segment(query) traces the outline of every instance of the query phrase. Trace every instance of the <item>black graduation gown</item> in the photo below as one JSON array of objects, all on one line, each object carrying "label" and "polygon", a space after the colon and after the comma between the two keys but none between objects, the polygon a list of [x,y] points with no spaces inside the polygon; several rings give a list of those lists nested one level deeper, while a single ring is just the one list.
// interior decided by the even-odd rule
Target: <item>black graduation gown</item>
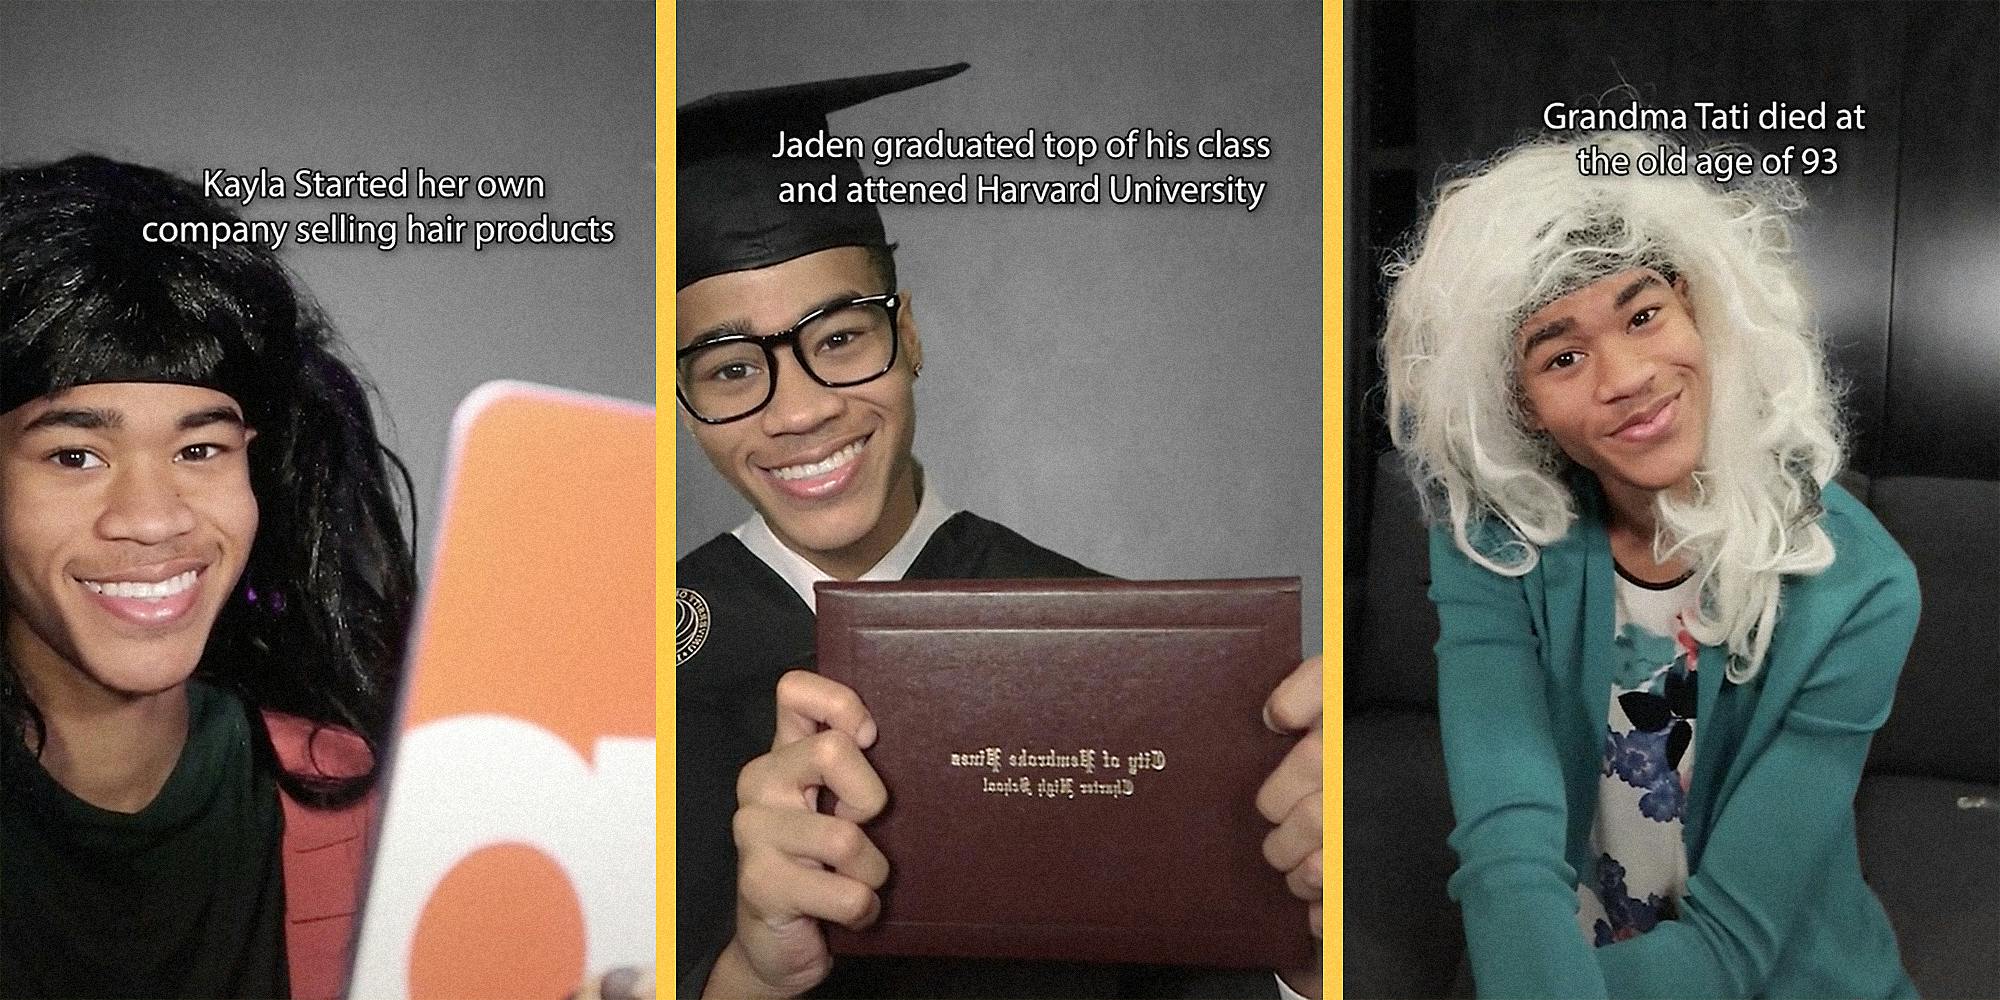
[{"label": "black graduation gown", "polygon": [[[783,672],[812,665],[815,617],[784,579],[727,533],[701,546],[676,564],[680,617],[695,619],[677,629],[678,667],[677,776],[677,889],[678,992],[682,997],[697,997],[714,961],[734,932],[736,858],[731,829],[737,774],[747,762],[768,751],[775,728],[774,688]],[[843,958],[814,996],[1276,996],[1273,977],[1142,966],[1123,967],[1044,963]],[[1068,578],[1103,575],[969,512],[960,512],[941,525],[905,574],[908,579]]]}]

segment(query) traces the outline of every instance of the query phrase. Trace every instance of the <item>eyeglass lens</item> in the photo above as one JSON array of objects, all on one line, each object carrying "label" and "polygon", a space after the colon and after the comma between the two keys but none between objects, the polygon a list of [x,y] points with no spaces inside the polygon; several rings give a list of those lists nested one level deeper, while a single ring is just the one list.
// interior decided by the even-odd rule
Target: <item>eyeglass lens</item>
[{"label": "eyeglass lens", "polygon": [[[797,334],[798,356],[804,360],[809,373],[820,383],[838,388],[872,380],[888,371],[894,355],[894,332],[889,311],[882,302],[852,304],[829,311],[801,327]],[[679,385],[692,411],[707,420],[724,420],[745,415],[761,407],[771,397],[776,375],[766,349],[754,341],[727,341],[694,351],[679,361]]]}]

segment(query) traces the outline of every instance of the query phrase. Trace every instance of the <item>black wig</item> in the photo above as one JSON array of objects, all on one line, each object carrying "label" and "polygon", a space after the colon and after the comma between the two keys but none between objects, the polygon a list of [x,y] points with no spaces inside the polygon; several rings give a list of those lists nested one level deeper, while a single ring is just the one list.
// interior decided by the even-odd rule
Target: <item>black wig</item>
[{"label": "black wig", "polygon": [[[408,474],[377,437],[363,383],[335,353],[334,334],[270,249],[247,243],[149,242],[141,236],[145,222],[235,222],[238,217],[186,181],[158,170],[94,157],[76,157],[45,165],[0,170],[0,412],[76,385],[113,381],[173,382],[215,389],[233,397],[258,435],[250,449],[251,483],[261,511],[259,527],[240,586],[217,619],[196,674],[240,693],[252,710],[276,710],[351,729],[377,751],[387,728],[413,602],[415,575],[395,483],[408,495]],[[0,736],[11,750],[41,744],[41,720],[0,643]],[[302,802],[330,806],[352,801],[373,786],[374,774],[338,780],[279,770],[280,785]]]}]

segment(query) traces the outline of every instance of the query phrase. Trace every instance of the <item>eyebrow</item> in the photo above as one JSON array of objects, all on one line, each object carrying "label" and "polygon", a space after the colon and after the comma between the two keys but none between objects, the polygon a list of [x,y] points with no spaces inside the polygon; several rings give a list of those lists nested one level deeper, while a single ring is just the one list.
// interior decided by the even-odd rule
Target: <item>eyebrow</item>
[{"label": "eyebrow", "polygon": [[63,428],[89,430],[116,429],[123,426],[123,417],[118,411],[94,408],[52,408],[39,415],[21,429],[24,434],[47,428]]},{"label": "eyebrow", "polygon": [[[116,430],[125,426],[123,414],[116,410],[97,408],[52,408],[38,416],[22,429],[22,435],[46,428],[62,428],[84,430]],[[219,423],[243,427],[247,426],[241,414],[234,407],[218,406],[188,413],[177,420],[175,429],[184,431],[197,429]]]},{"label": "eyebrow", "polygon": [[1558,338],[1567,334],[1574,328],[1574,321],[1567,317],[1555,320],[1541,327],[1526,338],[1520,352],[1524,358],[1532,354],[1541,343]]},{"label": "eyebrow", "polygon": [[[1546,341],[1558,338],[1570,332],[1575,327],[1572,319],[1565,317],[1552,321],[1528,335],[1521,348],[1521,355],[1525,357],[1533,353],[1536,347]],[[1664,281],[1657,275],[1649,272],[1640,276],[1624,287],[1614,298],[1612,309],[1622,309],[1646,289],[1653,286],[1664,286]]]},{"label": "eyebrow", "polygon": [[1664,285],[1662,279],[1656,274],[1649,271],[1637,278],[1620,291],[1613,303],[1613,309],[1622,308],[1649,286]]},{"label": "eyebrow", "polygon": [[[707,328],[678,350],[686,350],[728,337],[753,337],[758,335],[748,323],[740,319],[727,321]],[[813,305],[799,315],[803,317],[867,296],[863,293],[849,289],[833,294]]]},{"label": "eyebrow", "polygon": [[235,408],[226,406],[218,406],[183,415],[177,422],[177,430],[193,430],[219,423],[233,425],[239,428],[247,427],[245,420]]}]

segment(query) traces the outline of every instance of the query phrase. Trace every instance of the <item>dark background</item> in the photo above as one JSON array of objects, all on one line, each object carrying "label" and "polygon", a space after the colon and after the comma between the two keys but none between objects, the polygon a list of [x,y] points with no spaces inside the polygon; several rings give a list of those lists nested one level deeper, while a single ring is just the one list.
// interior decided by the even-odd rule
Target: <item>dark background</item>
[{"label": "dark background", "polygon": [[[1366,497],[1375,457],[1387,450],[1378,353],[1385,254],[1413,228],[1437,181],[1518,141],[1541,135],[1544,105],[1623,108],[1635,94],[1642,107],[1687,108],[1693,126],[1694,101],[1866,106],[1866,132],[1695,133],[1689,146],[1735,141],[1769,153],[1791,144],[1837,147],[1840,170],[1829,177],[1798,176],[1810,203],[1799,230],[1800,255],[1836,369],[1847,377],[1853,467],[1870,473],[1993,477],[2000,464],[2000,251],[2000,7],[1987,3],[1605,3],[1599,4],[1363,3],[1353,10],[1347,52],[1354,85],[1346,119],[1347,416],[1349,495]],[[1359,560],[1366,504],[1348,504],[1349,563]],[[1888,365],[1891,338],[1904,342]]]},{"label": "dark background", "polygon": [[1387,439],[1378,355],[1385,259],[1416,223],[1439,181],[1543,131],[1544,106],[1685,108],[1694,117],[1693,102],[1866,106],[1865,132],[1699,132],[1680,136],[1691,148],[1738,142],[1764,154],[1792,145],[1836,147],[1837,174],[1798,178],[1810,204],[1798,222],[1799,260],[1846,397],[1852,450],[1846,479],[1917,563],[1924,613],[1889,722],[1876,738],[1857,804],[1863,872],[1891,914],[1907,968],[1926,997],[2000,994],[2000,817],[1957,807],[1961,795],[2000,797],[2000,569],[2000,225],[2000,4],[1358,3],[1346,17],[1345,394],[1345,985],[1348,996],[1467,994],[1458,912],[1443,888],[1456,863],[1444,840],[1452,826],[1435,715],[1434,615],[1417,512]]}]

